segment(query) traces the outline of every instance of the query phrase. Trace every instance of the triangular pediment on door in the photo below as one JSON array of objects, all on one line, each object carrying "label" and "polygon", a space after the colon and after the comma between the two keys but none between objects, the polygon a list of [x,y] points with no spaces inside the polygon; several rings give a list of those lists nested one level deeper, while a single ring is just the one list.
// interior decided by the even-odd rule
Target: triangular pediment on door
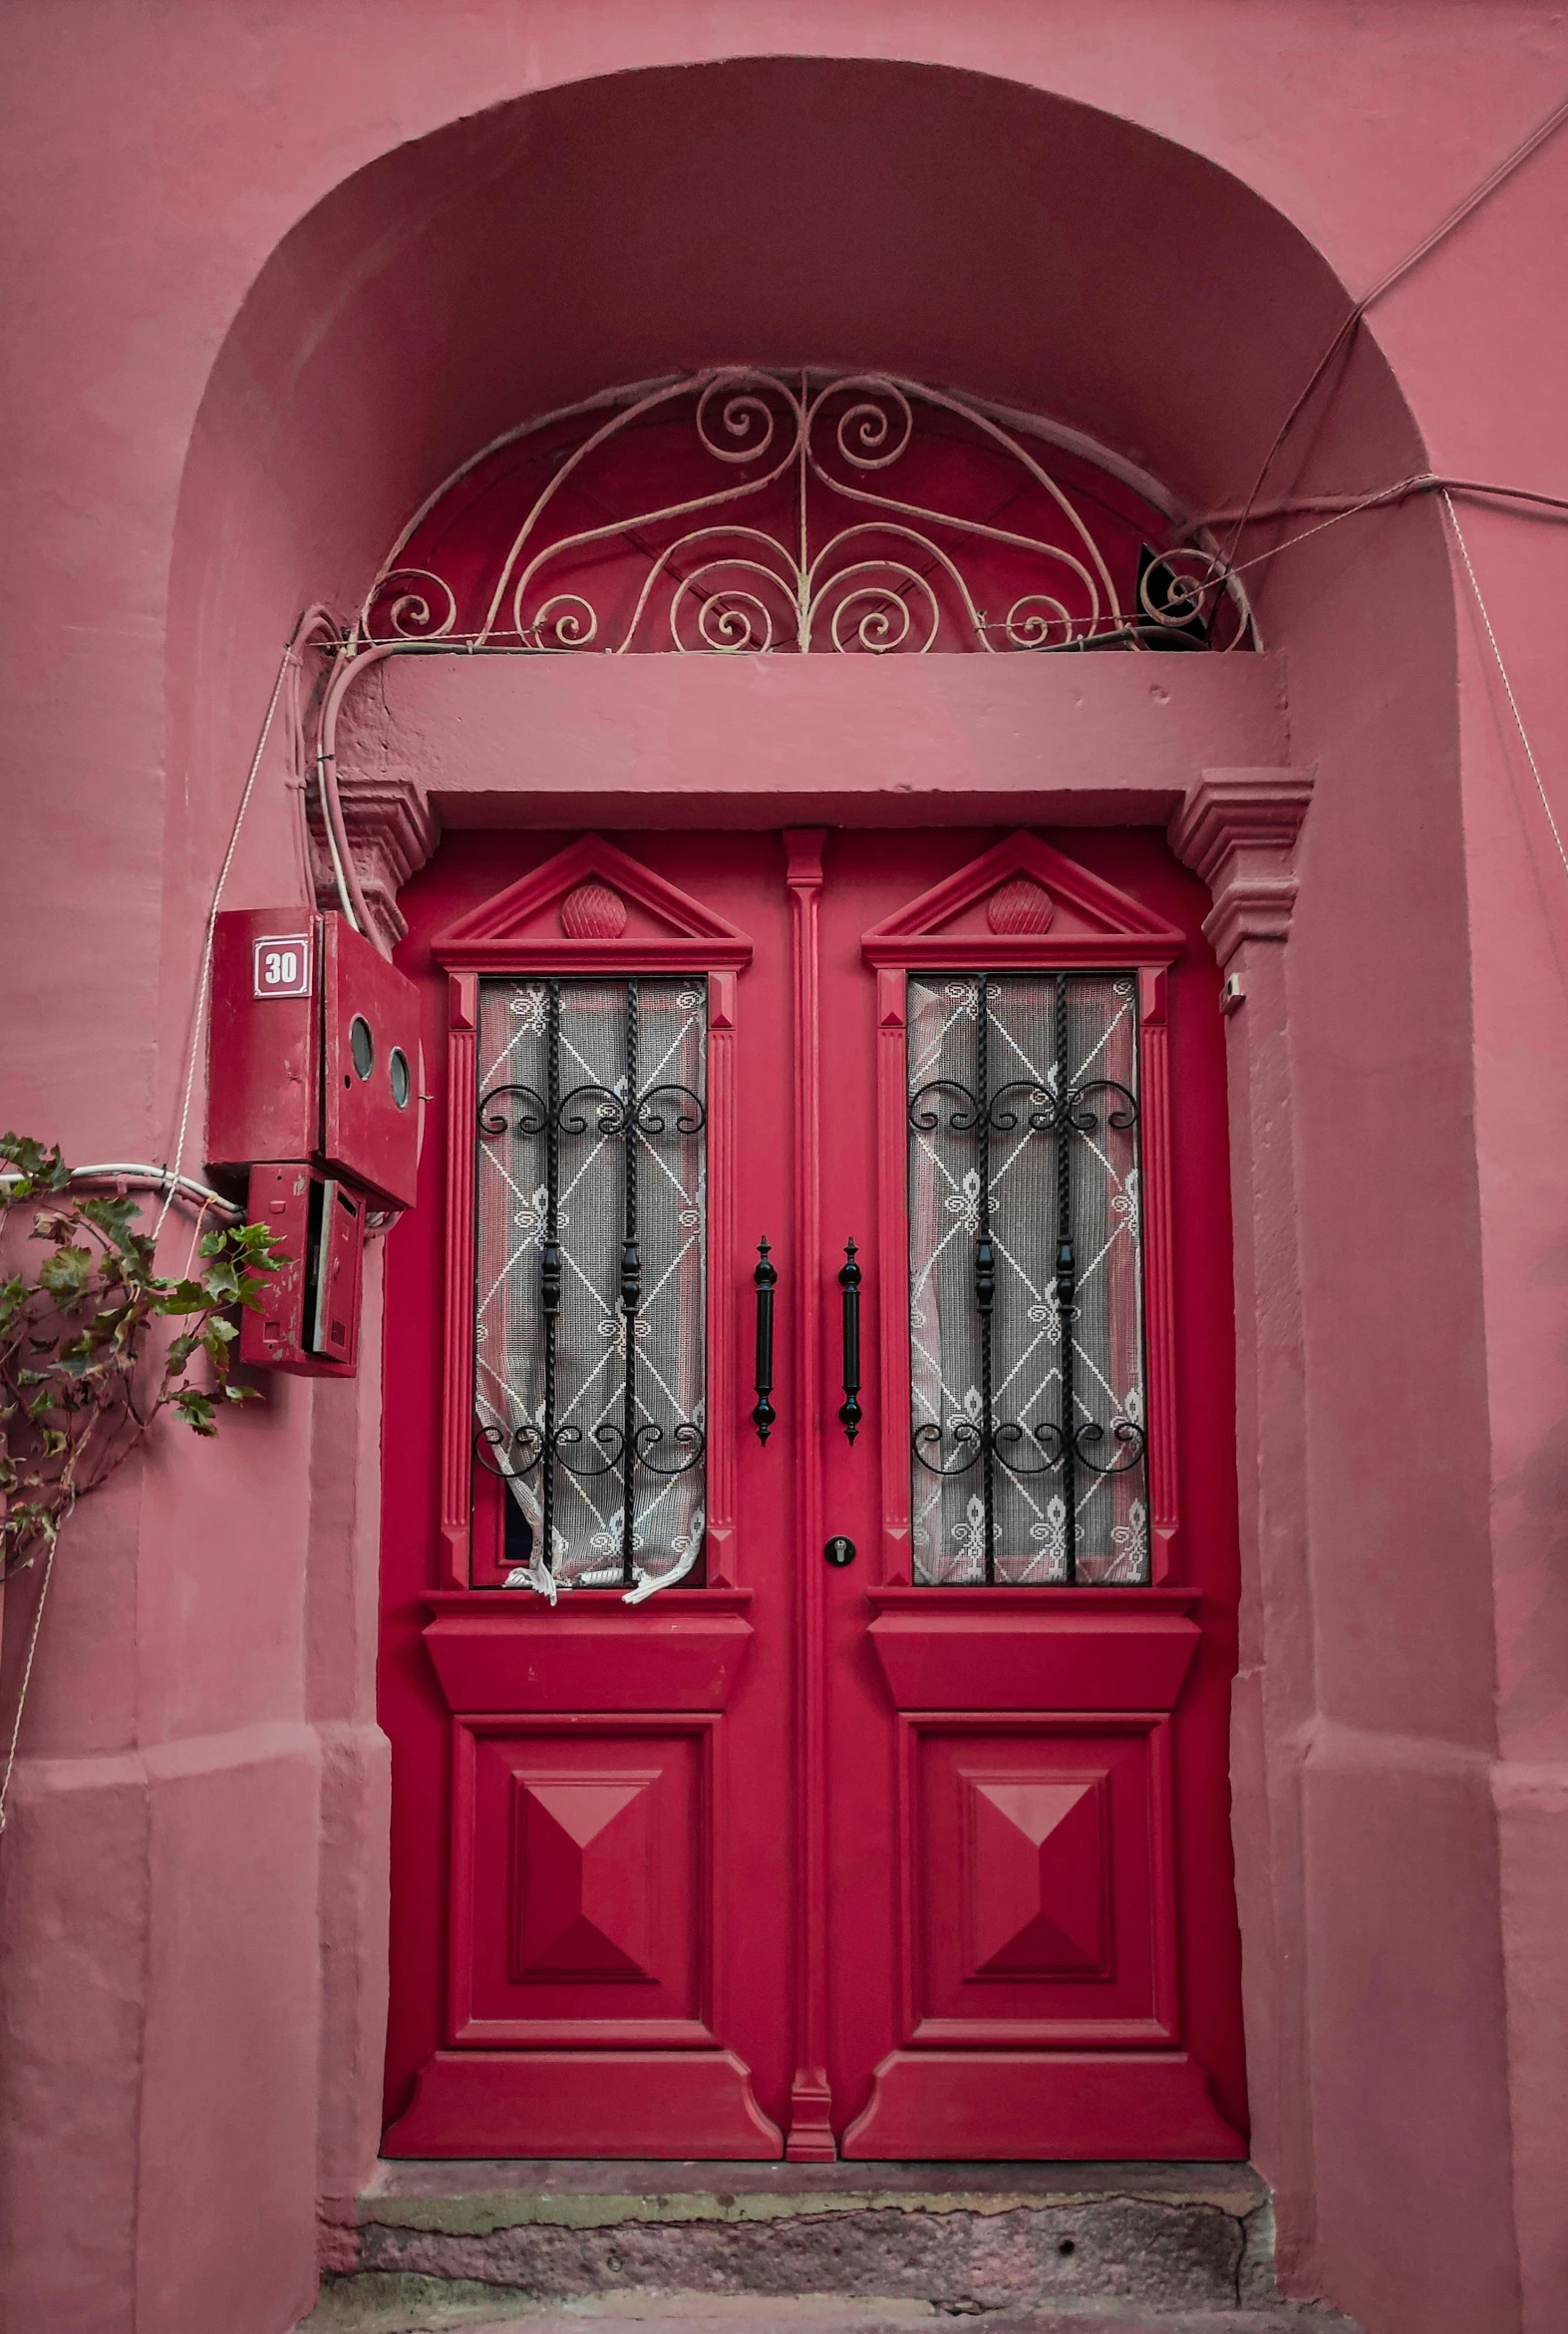
[{"label": "triangular pediment on door", "polygon": [[750,962],[753,942],[736,926],[605,839],[590,834],[439,931],[432,943],[435,960],[453,969],[593,971],[597,970],[738,968]]},{"label": "triangular pediment on door", "polygon": [[1135,899],[1029,833],[1021,830],[872,927],[861,938],[865,959],[875,966],[975,970],[1154,964],[1170,961],[1183,945],[1182,934]]}]

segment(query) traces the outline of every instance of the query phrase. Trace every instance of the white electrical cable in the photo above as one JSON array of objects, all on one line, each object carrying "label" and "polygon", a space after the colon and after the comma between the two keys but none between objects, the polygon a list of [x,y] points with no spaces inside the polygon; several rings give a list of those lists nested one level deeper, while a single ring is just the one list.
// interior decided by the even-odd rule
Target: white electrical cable
[{"label": "white electrical cable", "polygon": [[1551,805],[1489,614],[1450,496],[1444,488],[1442,498],[1463,563],[1536,788],[1564,869],[1568,873],[1568,850]]},{"label": "white electrical cable", "polygon": [[[70,1183],[112,1182],[160,1191],[171,1199],[175,1195],[192,1200],[202,1208],[222,1212],[234,1222],[243,1221],[244,1210],[222,1194],[191,1178],[174,1172],[171,1168],[144,1163],[105,1163],[69,1168]],[[15,1171],[0,1172],[0,1191],[27,1179]]]},{"label": "white electrical cable", "polygon": [[1226,554],[1232,553],[1259,498],[1270,470],[1322,377],[1372,306],[1414,268],[1504,183],[1568,119],[1568,98],[1564,98],[1492,170],[1439,220],[1407,255],[1388,271],[1356,303],[1336,331],[1278,429],[1239,513]]},{"label": "white electrical cable", "polygon": [[51,1582],[58,1537],[58,1525],[56,1534],[48,1543],[19,1690],[3,1776],[0,1780],[0,1834],[5,1830],[11,1784],[17,1756],[20,1731],[37,1650],[44,1608]]},{"label": "white electrical cable", "polygon": [[[219,869],[206,920],[173,1159],[169,1170],[173,1177],[155,1227],[155,1238],[161,1230],[182,1167],[196,1071],[209,996],[211,965],[216,920],[241,830],[249,806],[290,665],[297,665],[299,645],[324,624],[337,630],[329,611],[318,604],[306,609],[296,621],[283,652],[268,701],[266,712]],[[335,868],[339,857],[334,843],[333,854]],[[339,868],[340,892],[344,889]]]},{"label": "white electrical cable", "polygon": [[[177,1179],[181,1170],[200,1044],[206,1016],[216,918],[244,820],[266,748],[298,634],[297,624],[282,653],[261,729],[222,859],[206,919],[171,1173]],[[173,1197],[172,1186],[165,1196],[155,1227],[155,1238],[159,1234]]]},{"label": "white electrical cable", "polygon": [[344,915],[354,929],[373,938],[373,919],[352,859],[336,774],[336,740],[338,715],[351,683],[390,653],[391,643],[341,656],[328,684],[321,707],[315,764],[324,825]]}]

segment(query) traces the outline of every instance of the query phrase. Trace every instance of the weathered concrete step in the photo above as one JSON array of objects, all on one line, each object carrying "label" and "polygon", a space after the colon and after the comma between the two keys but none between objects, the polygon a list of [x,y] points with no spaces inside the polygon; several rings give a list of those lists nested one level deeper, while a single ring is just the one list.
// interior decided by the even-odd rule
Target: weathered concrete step
[{"label": "weathered concrete step", "polygon": [[[298,2334],[630,2334],[639,2326],[649,2334],[935,2334],[954,2325],[953,2314],[931,2305],[889,2299],[782,2298],[607,2294],[573,2306],[526,2304],[517,2296],[503,2306],[494,2288],[440,2286],[425,2279],[349,2278],[336,2284]],[[1360,2334],[1335,2312],[1289,2306],[1168,2312],[1115,2302],[1088,2300],[1042,2310],[987,2313],[984,2334]]]},{"label": "weathered concrete step", "polygon": [[[336,2276],[311,2327],[351,2326],[353,2308],[416,2311],[379,2321],[390,2328],[437,2323],[419,2310],[465,2310],[473,2324],[502,2311],[572,2304],[572,2322],[622,2294],[646,2314],[657,2296],[721,2300],[867,2305],[866,2329],[894,2323],[876,2310],[945,2316],[1071,2309],[1100,2315],[1126,2304],[1169,2312],[1219,2313],[1228,2334],[1245,2334],[1245,2312],[1274,2304],[1271,2214],[1266,2186],[1247,2166],[1052,2165],[786,2166],[783,2164],[386,2163],[348,2225],[329,2231],[326,2263]],[[748,2306],[734,2322],[762,2323]]]}]

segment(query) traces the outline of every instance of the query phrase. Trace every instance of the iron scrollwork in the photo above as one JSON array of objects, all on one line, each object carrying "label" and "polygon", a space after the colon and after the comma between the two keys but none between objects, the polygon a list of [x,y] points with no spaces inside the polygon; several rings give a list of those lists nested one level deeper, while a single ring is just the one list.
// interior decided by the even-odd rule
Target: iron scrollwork
[{"label": "iron scrollwork", "polygon": [[[1067,1001],[1070,975],[1057,974],[1054,986],[1055,1059],[1045,1080],[991,1081],[993,981],[980,975],[975,998],[975,1077],[973,1086],[949,1076],[926,1081],[908,1103],[908,1125],[927,1137],[940,1129],[972,1138],[975,1147],[972,1293],[978,1328],[978,1415],[924,1421],[912,1430],[912,1457],[926,1473],[948,1480],[978,1471],[983,1577],[988,1584],[997,1580],[997,1470],[1021,1479],[1054,1474],[1059,1479],[1066,1580],[1077,1578],[1079,1478],[1123,1475],[1142,1463],[1146,1440],[1142,1425],[1124,1416],[1106,1426],[1087,1413],[1076,1381],[1079,1268],[1074,1221],[1075,1138],[1094,1135],[1103,1122],[1121,1134],[1136,1130],[1139,1114],[1137,1095],[1122,1082],[1100,1076],[1072,1082]],[[1052,1301],[1060,1335],[1060,1396],[1058,1416],[1027,1421],[997,1416],[995,1326],[999,1263],[991,1139],[1022,1131],[1055,1142],[1055,1242]]]},{"label": "iron scrollwork", "polygon": [[[639,1228],[641,1150],[671,1130],[680,1137],[700,1133],[706,1125],[706,1104],[691,1088],[671,1081],[639,1086],[641,1021],[639,981],[626,981],[623,1074],[615,1088],[592,1081],[561,1091],[562,1001],[559,981],[544,983],[546,1094],[518,1083],[493,1087],[479,1099],[476,1114],[479,1135],[487,1144],[503,1138],[544,1141],[543,1220],[539,1228],[539,1308],[544,1327],[542,1417],[509,1430],[493,1422],[479,1428],[472,1443],[475,1462],[503,1480],[538,1481],[541,1569],[553,1574],[556,1542],[557,1470],[584,1482],[618,1473],[621,1479],[620,1579],[633,1583],[637,1480],[640,1473],[666,1479],[691,1472],[707,1454],[704,1430],[695,1420],[639,1420],[638,1322],[644,1299],[642,1245]],[[558,1416],[558,1344],[563,1275],[560,1204],[563,1146],[589,1135],[623,1143],[617,1286],[621,1352],[620,1421],[601,1420],[590,1432]]]},{"label": "iron scrollwork", "polygon": [[[548,482],[525,500],[479,560],[455,558],[450,513],[429,504],[376,577],[355,624],[350,647],[617,654],[646,647],[676,653],[1020,653],[1227,649],[1251,643],[1250,621],[1232,568],[1196,530],[1176,534],[1152,507],[1115,526],[1042,435],[949,392],[884,373],[797,372],[729,365],[697,372],[551,422]],[[625,447],[663,428],[675,435],[684,496],[669,487],[670,472],[636,490]],[[632,600],[603,590],[602,563],[630,545],[641,555]],[[964,446],[968,487],[930,462],[933,449]]]}]

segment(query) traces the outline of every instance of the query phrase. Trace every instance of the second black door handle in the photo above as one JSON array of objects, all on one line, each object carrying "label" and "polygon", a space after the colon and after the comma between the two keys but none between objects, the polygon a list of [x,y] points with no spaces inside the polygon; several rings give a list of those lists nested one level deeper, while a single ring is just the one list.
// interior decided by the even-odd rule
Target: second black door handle
[{"label": "second black door handle", "polygon": [[837,1276],[841,1292],[842,1338],[842,1379],[844,1398],[837,1415],[849,1442],[853,1444],[863,1419],[863,1411],[858,1399],[861,1383],[860,1342],[860,1299],[862,1272],[856,1260],[856,1242],[851,1237],[845,1244],[845,1261]]}]

